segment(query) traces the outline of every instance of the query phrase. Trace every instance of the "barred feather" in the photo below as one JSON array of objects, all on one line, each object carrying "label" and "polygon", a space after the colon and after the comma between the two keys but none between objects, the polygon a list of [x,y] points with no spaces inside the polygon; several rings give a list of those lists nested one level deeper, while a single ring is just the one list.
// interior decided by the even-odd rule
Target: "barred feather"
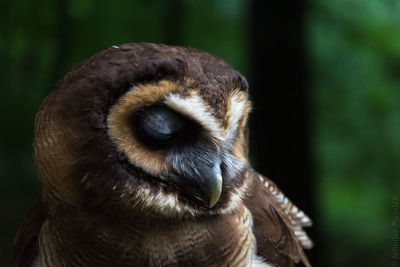
[{"label": "barred feather", "polygon": [[259,175],[259,179],[272,194],[280,205],[282,209],[288,217],[290,221],[296,237],[298,241],[302,246],[304,248],[308,249],[312,248],[313,244],[312,240],[308,236],[302,227],[308,227],[312,225],[311,219],[301,210],[288,199],[276,185],[272,181],[265,177]]}]

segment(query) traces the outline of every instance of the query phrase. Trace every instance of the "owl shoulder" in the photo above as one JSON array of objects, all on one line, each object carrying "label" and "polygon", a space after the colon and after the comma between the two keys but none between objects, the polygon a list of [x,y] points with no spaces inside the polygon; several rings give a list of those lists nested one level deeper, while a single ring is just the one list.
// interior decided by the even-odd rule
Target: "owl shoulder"
[{"label": "owl shoulder", "polygon": [[[252,214],[253,218],[253,232],[256,238],[258,255],[264,258],[270,264],[281,266],[292,266],[301,261],[307,266],[311,266],[308,261],[304,253],[303,248],[309,248],[313,245],[311,241],[302,229],[302,227],[311,225],[311,220],[290,201],[286,197],[272,181],[252,170],[249,171],[254,183],[248,198],[245,200],[245,204]],[[296,216],[298,215],[305,215],[301,218]]]},{"label": "owl shoulder", "polygon": [[39,201],[35,205],[30,211],[26,218],[25,222],[19,229],[14,240],[13,244],[15,253],[13,261],[15,266],[32,266],[38,254],[39,244],[39,239],[40,231],[47,217],[46,213],[46,209],[39,199]]}]

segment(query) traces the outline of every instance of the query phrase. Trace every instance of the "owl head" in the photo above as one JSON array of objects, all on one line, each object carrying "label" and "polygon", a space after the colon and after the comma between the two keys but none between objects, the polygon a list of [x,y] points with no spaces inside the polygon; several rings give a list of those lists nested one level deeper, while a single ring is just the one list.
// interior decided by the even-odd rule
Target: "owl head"
[{"label": "owl head", "polygon": [[203,214],[222,214],[232,212],[240,204],[248,186],[246,179],[247,159],[247,118],[250,108],[247,91],[248,85],[244,77],[223,59],[195,49],[143,43],[114,46],[85,60],[73,68],[60,82],[57,87],[43,102],[37,115],[35,135],[35,155],[42,184],[42,198],[53,211],[60,205],[68,205],[108,213],[118,210],[128,213],[143,212],[165,216],[199,216]]}]

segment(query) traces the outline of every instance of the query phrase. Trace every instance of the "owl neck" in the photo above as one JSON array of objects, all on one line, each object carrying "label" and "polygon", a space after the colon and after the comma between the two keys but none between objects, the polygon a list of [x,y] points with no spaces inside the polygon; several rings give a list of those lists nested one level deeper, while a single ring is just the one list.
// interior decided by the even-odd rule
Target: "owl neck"
[{"label": "owl neck", "polygon": [[53,217],[46,220],[41,229],[39,253],[37,260],[37,266],[94,266],[126,266],[134,264],[136,266],[177,266],[211,266],[219,266],[228,261],[232,262],[232,266],[248,265],[252,260],[255,254],[255,243],[251,228],[252,219],[249,211],[244,207],[229,215],[218,215],[202,218],[188,220],[170,219],[150,219],[146,216],[134,216],[128,221],[122,223],[116,220],[90,216],[81,211],[66,209],[59,209]]}]

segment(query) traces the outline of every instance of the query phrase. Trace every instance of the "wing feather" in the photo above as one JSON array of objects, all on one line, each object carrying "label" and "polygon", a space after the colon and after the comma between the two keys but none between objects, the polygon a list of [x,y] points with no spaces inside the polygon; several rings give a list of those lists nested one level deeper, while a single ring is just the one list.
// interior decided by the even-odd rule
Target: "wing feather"
[{"label": "wing feather", "polygon": [[297,239],[299,241],[303,248],[309,249],[312,248],[313,244],[312,240],[308,236],[302,227],[308,227],[312,225],[312,221],[306,214],[290,201],[276,185],[276,184],[269,179],[259,174],[258,175],[260,180],[264,185],[275,197],[280,206],[289,219]]},{"label": "wing feather", "polygon": [[250,174],[254,180],[253,191],[250,198],[245,200],[246,207],[252,212],[253,218],[253,230],[256,237],[258,253],[262,256],[271,264],[275,264],[278,266],[292,266],[301,261],[307,266],[311,266],[308,261],[303,251],[303,247],[307,248],[312,246],[312,242],[301,228],[306,225],[311,225],[311,220],[292,203],[279,189],[273,182],[252,170]]},{"label": "wing feather", "polygon": [[302,211],[289,200],[276,185],[276,184],[267,178],[261,175],[258,175],[260,180],[271,193],[273,194],[283,210],[287,214],[293,225],[298,225],[302,227],[312,226],[312,222],[310,218]]}]

